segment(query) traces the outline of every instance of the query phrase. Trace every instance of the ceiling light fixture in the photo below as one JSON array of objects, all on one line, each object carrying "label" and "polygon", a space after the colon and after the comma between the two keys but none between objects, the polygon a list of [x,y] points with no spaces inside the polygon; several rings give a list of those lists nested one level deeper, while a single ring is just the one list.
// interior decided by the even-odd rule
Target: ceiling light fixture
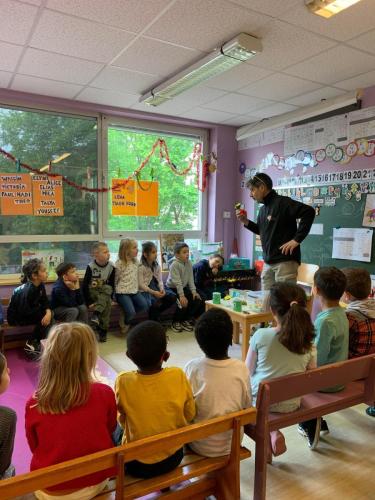
[{"label": "ceiling light fixture", "polygon": [[316,14],[325,18],[329,18],[334,15],[339,13],[344,10],[359,2],[361,0],[304,0],[307,7],[312,13]]},{"label": "ceiling light fixture", "polygon": [[157,106],[169,100],[183,92],[214,76],[218,75],[239,64],[251,58],[258,53],[262,51],[262,45],[260,40],[252,36],[245,33],[240,33],[236,37],[225,43],[220,47],[201,59],[165,80],[155,87],[147,91],[140,97],[139,101],[153,106]]},{"label": "ceiling light fixture", "polygon": [[323,100],[319,103],[303,107],[294,111],[288,112],[263,121],[257,124],[251,124],[243,126],[237,129],[236,138],[238,141],[257,134],[280,127],[318,116],[356,103],[360,97],[362,92],[361,90],[356,90],[346,94],[329,99]]}]

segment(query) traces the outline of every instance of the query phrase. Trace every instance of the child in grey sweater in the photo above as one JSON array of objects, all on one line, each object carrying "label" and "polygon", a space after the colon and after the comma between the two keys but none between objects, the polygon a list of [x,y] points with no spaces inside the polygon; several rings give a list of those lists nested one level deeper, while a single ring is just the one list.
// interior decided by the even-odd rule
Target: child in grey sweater
[{"label": "child in grey sweater", "polygon": [[166,284],[169,291],[173,292],[177,297],[177,309],[172,322],[172,330],[179,332],[184,330],[193,331],[195,319],[203,312],[204,305],[196,289],[194,281],[193,268],[189,258],[189,246],[184,242],[176,242],[174,249],[175,260],[171,264]]}]

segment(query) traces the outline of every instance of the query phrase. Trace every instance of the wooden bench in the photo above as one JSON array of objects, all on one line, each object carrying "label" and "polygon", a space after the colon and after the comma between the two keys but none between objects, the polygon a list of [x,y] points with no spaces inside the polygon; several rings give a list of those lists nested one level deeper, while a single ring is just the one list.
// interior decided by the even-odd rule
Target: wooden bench
[{"label": "wooden bench", "polygon": [[[96,497],[102,499],[131,500],[153,492],[159,492],[159,496],[170,500],[181,499],[200,500],[210,495],[215,495],[218,500],[240,500],[240,460],[250,457],[250,452],[241,446],[241,427],[256,422],[256,408],[244,410],[219,417],[130,443],[24,474],[0,482],[0,498],[4,500],[13,498],[69,480],[113,467],[117,468],[116,483]],[[136,459],[140,460],[171,447],[179,447],[189,442],[233,429],[231,452],[228,456],[212,458],[203,457],[190,452],[186,454],[181,465],[171,472],[151,479],[138,479],[124,475],[124,463]],[[159,490],[168,488],[182,482],[178,489],[161,492]]]},{"label": "wooden bench", "polygon": [[[317,418],[361,403],[365,403],[371,406],[375,404],[375,355],[369,355],[363,357],[329,365],[302,373],[277,378],[262,382],[259,386],[257,401],[257,417],[256,424],[251,424],[245,427],[245,433],[251,437],[256,443],[254,492],[254,500],[264,500],[266,495],[267,454],[269,443],[269,433],[313,418]],[[302,396],[301,405],[298,410],[288,413],[273,413],[269,411],[271,405],[286,400]],[[335,393],[323,393],[318,391],[337,385],[345,385],[345,389]]]}]

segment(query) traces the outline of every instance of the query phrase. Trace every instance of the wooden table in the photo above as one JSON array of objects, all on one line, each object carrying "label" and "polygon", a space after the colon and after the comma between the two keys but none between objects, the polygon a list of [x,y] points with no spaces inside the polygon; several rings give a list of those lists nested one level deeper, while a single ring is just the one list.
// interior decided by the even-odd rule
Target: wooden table
[{"label": "wooden table", "polygon": [[240,312],[236,312],[230,307],[219,304],[213,304],[212,300],[204,302],[206,310],[213,308],[216,308],[224,310],[228,313],[232,320],[234,326],[233,337],[233,342],[239,344],[239,330],[241,325],[242,339],[242,360],[245,361],[249,345],[251,330],[251,325],[257,324],[259,323],[272,321],[273,317],[270,311],[260,312],[252,312],[248,313]]}]

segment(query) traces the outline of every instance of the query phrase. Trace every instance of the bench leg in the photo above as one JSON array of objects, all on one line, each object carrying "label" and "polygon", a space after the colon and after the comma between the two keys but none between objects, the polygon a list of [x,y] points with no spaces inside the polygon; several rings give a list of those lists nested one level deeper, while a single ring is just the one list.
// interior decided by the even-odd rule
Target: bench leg
[{"label": "bench leg", "polygon": [[266,500],[266,489],[267,467],[267,459],[269,447],[269,442],[270,438],[268,430],[268,426],[264,426],[258,425],[259,420],[257,420],[257,426],[255,430],[255,442],[256,446],[255,455],[255,466],[254,489],[253,500]]},{"label": "bench leg", "polygon": [[239,344],[239,324],[236,320],[234,323],[233,321],[233,341],[235,344]]},{"label": "bench leg", "polygon": [[221,469],[216,472],[216,481],[217,485],[215,495],[218,500],[240,500],[240,452],[241,428],[239,419],[235,419],[234,424],[232,439],[231,451],[228,464],[224,469]]}]

